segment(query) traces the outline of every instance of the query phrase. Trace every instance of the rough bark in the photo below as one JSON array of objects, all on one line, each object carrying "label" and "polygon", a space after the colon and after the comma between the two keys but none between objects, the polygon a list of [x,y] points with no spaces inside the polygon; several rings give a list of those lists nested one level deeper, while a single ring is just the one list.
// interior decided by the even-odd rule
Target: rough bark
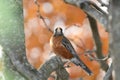
[{"label": "rough bark", "polygon": [[109,10],[110,12],[109,18],[109,22],[110,26],[109,24],[110,39],[110,53],[112,54],[113,64],[113,69],[115,72],[115,80],[120,80],[120,74],[119,76],[120,72],[120,63],[119,65],[120,59],[120,48],[119,50],[120,46],[120,0],[111,0],[110,5],[111,5]]}]

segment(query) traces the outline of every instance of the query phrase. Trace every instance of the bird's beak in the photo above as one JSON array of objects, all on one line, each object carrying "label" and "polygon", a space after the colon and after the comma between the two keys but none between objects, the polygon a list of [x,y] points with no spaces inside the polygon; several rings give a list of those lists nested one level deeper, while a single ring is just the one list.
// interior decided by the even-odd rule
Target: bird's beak
[{"label": "bird's beak", "polygon": [[58,33],[61,33],[61,29],[59,27],[57,30]]}]

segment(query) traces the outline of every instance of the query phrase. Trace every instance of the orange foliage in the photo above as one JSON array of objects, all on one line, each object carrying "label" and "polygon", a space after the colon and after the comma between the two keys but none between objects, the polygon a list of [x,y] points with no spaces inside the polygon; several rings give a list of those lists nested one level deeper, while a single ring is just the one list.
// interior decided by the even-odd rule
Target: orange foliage
[{"label": "orange foliage", "polygon": [[[92,70],[94,74],[91,76],[86,75],[82,69],[78,67],[73,64],[71,64],[71,68],[66,69],[69,73],[71,78],[85,77],[84,78],[84,80],[95,80],[97,76],[99,73],[100,68],[99,63],[95,61],[91,61],[83,54],[85,50],[84,51],[81,47],[92,50],[94,46],[94,40],[93,40],[91,31],[89,25],[88,21],[86,20],[86,16],[84,12],[80,9],[70,5],[66,4],[61,0],[38,0],[40,4],[40,7],[41,15],[48,18],[50,22],[50,26],[52,23],[51,29],[54,29],[55,26],[53,25],[55,24],[57,20],[62,20],[64,25],[68,25],[77,24],[82,27],[77,28],[81,31],[72,30],[75,31],[70,34],[68,27],[68,33],[65,29],[68,38],[73,40],[72,42],[77,52],[80,57],[85,63]],[[33,0],[23,0],[24,6],[24,18],[25,32],[26,48],[28,61],[36,68],[39,68],[40,65],[44,63],[48,58],[49,60],[50,51],[49,40],[52,34],[48,31],[43,22],[37,16],[37,7],[34,2]],[[98,27],[102,42],[102,50],[105,55],[107,54],[108,50],[108,33],[106,33],[103,27],[99,24],[98,23]],[[78,47],[73,43],[77,43],[80,47]],[[49,8],[46,12],[45,8],[46,9]],[[83,43],[79,40],[81,39],[83,42]],[[47,6],[44,4],[47,3]],[[68,26],[63,26],[66,27]],[[72,33],[77,33],[75,34]],[[84,46],[83,44],[84,42]]]}]

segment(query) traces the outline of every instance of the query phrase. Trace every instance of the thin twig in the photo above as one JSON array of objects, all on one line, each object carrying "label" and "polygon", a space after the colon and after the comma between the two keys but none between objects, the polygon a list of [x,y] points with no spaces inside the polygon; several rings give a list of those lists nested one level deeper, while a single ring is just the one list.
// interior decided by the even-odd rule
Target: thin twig
[{"label": "thin twig", "polygon": [[52,33],[53,33],[52,29],[50,29],[50,28],[45,21],[45,18],[41,15],[40,10],[40,2],[39,4],[38,0],[35,0],[34,2],[37,6],[37,16],[42,20],[45,25],[46,28]]},{"label": "thin twig", "polygon": [[[98,58],[91,54],[86,54],[86,56],[88,56],[90,60],[101,61],[106,61],[109,57],[109,55],[101,59]],[[89,53],[93,53],[95,51],[89,51]],[[87,51],[87,53],[88,53],[88,52]]]}]

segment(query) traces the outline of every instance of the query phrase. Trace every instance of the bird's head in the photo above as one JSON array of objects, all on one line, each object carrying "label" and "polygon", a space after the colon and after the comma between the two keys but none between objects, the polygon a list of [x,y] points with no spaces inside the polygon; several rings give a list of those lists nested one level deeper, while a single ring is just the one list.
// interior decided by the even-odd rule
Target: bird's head
[{"label": "bird's head", "polygon": [[60,36],[63,35],[63,31],[61,27],[57,27],[55,30],[54,35]]}]

